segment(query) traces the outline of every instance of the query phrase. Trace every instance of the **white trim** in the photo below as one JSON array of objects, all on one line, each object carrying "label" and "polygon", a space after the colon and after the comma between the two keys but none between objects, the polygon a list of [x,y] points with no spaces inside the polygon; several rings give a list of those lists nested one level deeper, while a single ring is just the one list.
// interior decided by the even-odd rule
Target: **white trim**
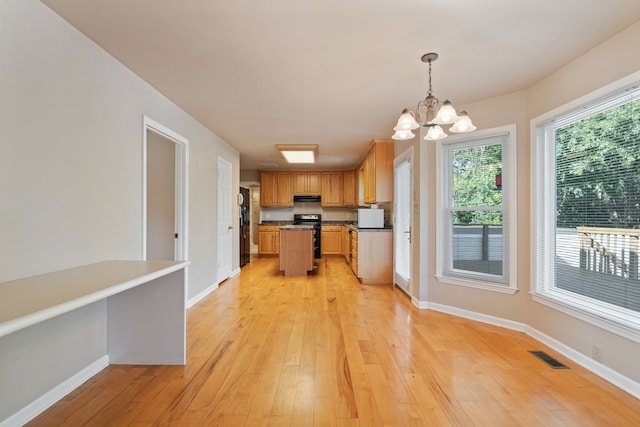
[{"label": "white trim", "polygon": [[[512,124],[478,131],[468,134],[450,136],[446,140],[438,141],[436,145],[436,230],[436,276],[441,282],[454,285],[471,287],[479,289],[514,294],[518,291],[517,282],[517,217],[517,124]],[[445,172],[442,158],[445,145],[467,141],[472,141],[502,135],[507,135],[506,160],[503,165],[503,181],[508,183],[508,228],[507,232],[508,240],[508,251],[503,251],[504,261],[508,262],[509,273],[506,284],[500,284],[489,281],[481,282],[478,276],[476,280],[443,275],[443,243],[445,239],[446,227],[442,225],[446,193],[443,185]]]},{"label": "white trim", "polygon": [[453,315],[464,318],[505,328],[516,331],[523,332],[529,327],[526,324],[485,314],[436,303],[429,302],[428,307],[429,309],[440,312]]},{"label": "white trim", "polygon": [[526,324],[458,308],[435,303],[429,303],[427,308],[433,310],[484,323],[524,333],[537,340],[590,371],[638,399],[640,399],[640,383],[639,383],[600,363],[588,357],[574,349]]},{"label": "white trim", "polygon": [[411,299],[412,302],[414,306],[415,306],[419,309],[427,309],[429,308],[429,304],[428,301],[422,301],[412,296]]},{"label": "white trim", "polygon": [[190,308],[195,305],[202,300],[215,291],[219,288],[219,283],[215,283],[213,284],[202,291],[197,295],[187,301],[186,308]]},{"label": "white trim", "polygon": [[[189,181],[188,177],[189,165],[189,140],[161,124],[143,115],[142,174],[142,250],[141,259],[146,260],[147,222],[147,131],[151,131],[176,143],[175,173],[176,203],[176,230],[178,237],[175,247],[175,260],[185,261],[189,259],[188,250],[188,229],[189,207],[188,199],[189,191]],[[187,290],[186,295],[189,295],[189,268],[185,268],[185,282]]]},{"label": "white trim", "polygon": [[491,282],[483,282],[471,280],[465,280],[460,278],[436,275],[435,277],[442,283],[460,286],[469,287],[477,289],[508,294],[514,294],[518,292],[518,288],[500,284],[495,284]]},{"label": "white trim", "polygon": [[24,425],[46,410],[65,396],[105,368],[109,365],[109,359],[108,355],[104,355],[92,363],[50,390],[12,415],[0,422],[0,427],[6,427]]}]

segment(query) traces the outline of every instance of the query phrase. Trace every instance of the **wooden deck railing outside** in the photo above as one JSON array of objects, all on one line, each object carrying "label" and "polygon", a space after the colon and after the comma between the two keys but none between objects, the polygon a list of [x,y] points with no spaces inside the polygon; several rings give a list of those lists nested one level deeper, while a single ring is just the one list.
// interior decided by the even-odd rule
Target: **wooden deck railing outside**
[{"label": "wooden deck railing outside", "polygon": [[580,268],[637,280],[639,276],[639,262],[638,253],[640,234],[640,230],[634,229],[590,227],[577,227],[580,244]]}]

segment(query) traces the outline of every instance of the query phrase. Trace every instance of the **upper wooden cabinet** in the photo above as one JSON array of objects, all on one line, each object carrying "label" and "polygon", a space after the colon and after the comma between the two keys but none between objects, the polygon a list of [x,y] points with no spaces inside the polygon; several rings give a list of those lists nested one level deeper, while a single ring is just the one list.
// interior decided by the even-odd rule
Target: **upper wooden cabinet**
[{"label": "upper wooden cabinet", "polygon": [[393,174],[394,140],[373,140],[365,157],[360,166],[356,170],[342,171],[327,171],[323,172],[311,171],[261,171],[261,207],[293,207],[293,195],[321,195],[321,205],[325,207],[346,207],[377,203],[388,203],[393,201],[394,183]]},{"label": "upper wooden cabinet", "polygon": [[261,198],[261,206],[270,207],[289,207],[293,206],[293,193],[292,176],[291,172],[281,172],[263,171],[261,174],[261,190],[260,194]]},{"label": "upper wooden cabinet", "polygon": [[321,195],[321,172],[293,172],[293,195]]},{"label": "upper wooden cabinet", "polygon": [[356,187],[355,172],[356,171],[352,170],[343,172],[343,206],[357,206]]},{"label": "upper wooden cabinet", "polygon": [[394,183],[393,174],[394,146],[393,140],[373,140],[369,150],[361,166],[360,174],[361,182],[358,184],[363,186],[363,199],[364,204],[393,202],[393,187]]},{"label": "upper wooden cabinet", "polygon": [[343,172],[322,172],[321,206],[338,207],[343,206]]}]

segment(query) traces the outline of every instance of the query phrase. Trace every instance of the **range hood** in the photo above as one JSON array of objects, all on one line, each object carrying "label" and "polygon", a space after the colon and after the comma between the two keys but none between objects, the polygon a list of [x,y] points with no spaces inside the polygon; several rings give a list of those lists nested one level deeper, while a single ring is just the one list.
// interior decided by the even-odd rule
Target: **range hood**
[{"label": "range hood", "polygon": [[321,201],[321,197],[317,195],[316,196],[310,195],[299,195],[293,197],[294,203],[297,202],[314,202],[318,203]]}]

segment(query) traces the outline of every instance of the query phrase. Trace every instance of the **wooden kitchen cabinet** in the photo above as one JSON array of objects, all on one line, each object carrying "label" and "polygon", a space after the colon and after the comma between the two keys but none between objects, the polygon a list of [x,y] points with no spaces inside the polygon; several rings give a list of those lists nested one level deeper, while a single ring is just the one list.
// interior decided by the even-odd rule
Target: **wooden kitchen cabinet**
[{"label": "wooden kitchen cabinet", "polygon": [[351,237],[351,258],[350,262],[352,270],[358,278],[358,233],[356,230],[352,230]]},{"label": "wooden kitchen cabinet", "polygon": [[266,207],[289,207],[293,206],[293,191],[292,176],[291,172],[283,172],[263,171],[261,174],[261,189],[260,193],[261,199],[261,206]]},{"label": "wooden kitchen cabinet", "polygon": [[314,253],[313,230],[311,227],[304,229],[284,227],[280,231],[281,250],[279,258],[280,264],[280,268],[284,273],[285,276],[306,276],[308,272],[313,270],[314,264]]},{"label": "wooden kitchen cabinet", "polygon": [[352,269],[362,284],[390,284],[393,280],[393,233],[390,229],[383,231],[366,231],[352,232]]},{"label": "wooden kitchen cabinet", "polygon": [[342,226],[321,226],[321,251],[323,255],[342,255]]},{"label": "wooden kitchen cabinet", "polygon": [[339,207],[343,206],[343,172],[322,172],[321,205],[329,207]]},{"label": "wooden kitchen cabinet", "polygon": [[321,172],[293,172],[292,176],[293,178],[293,195],[321,195]]},{"label": "wooden kitchen cabinet", "polygon": [[260,201],[261,206],[277,206],[277,172],[261,172]]},{"label": "wooden kitchen cabinet", "polygon": [[355,170],[343,172],[343,206],[357,206],[356,189]]},{"label": "wooden kitchen cabinet", "polygon": [[346,226],[342,226],[342,254],[346,259],[349,264],[351,260],[351,238],[350,227]]},{"label": "wooden kitchen cabinet", "polygon": [[393,201],[393,190],[394,184],[393,171],[394,149],[393,140],[373,140],[362,164],[361,169],[361,175],[362,181],[358,184],[363,186],[364,204],[383,203],[388,203]]},{"label": "wooden kitchen cabinet", "polygon": [[258,233],[259,237],[258,242],[258,249],[259,255],[275,255],[279,254],[279,230],[280,226],[274,226],[258,225]]}]

